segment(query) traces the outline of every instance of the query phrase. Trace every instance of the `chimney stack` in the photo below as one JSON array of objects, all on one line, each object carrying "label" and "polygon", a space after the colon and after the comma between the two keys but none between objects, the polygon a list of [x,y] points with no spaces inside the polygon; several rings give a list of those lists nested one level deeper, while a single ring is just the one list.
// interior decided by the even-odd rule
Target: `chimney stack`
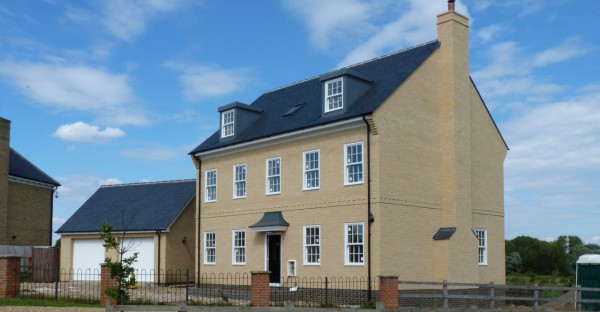
[{"label": "chimney stack", "polygon": [[10,142],[10,121],[0,117],[0,245],[7,245],[8,239],[7,235],[8,199],[8,186],[9,164]]}]

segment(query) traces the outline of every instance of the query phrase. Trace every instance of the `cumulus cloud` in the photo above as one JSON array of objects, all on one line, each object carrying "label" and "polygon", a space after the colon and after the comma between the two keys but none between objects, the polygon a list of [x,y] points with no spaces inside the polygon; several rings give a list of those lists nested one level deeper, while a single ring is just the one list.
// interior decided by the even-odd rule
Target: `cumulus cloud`
[{"label": "cumulus cloud", "polygon": [[129,84],[129,75],[111,73],[104,69],[85,65],[67,65],[61,62],[38,63],[26,61],[18,61],[6,60],[0,63],[0,75],[11,84],[25,97],[39,104],[59,110],[69,110],[82,112],[95,113],[101,116],[109,116],[107,124],[116,125],[145,125],[150,122],[143,112],[135,107],[136,100]]},{"label": "cumulus cloud", "polygon": [[119,138],[124,136],[125,132],[118,128],[106,127],[103,131],[97,126],[91,125],[80,121],[72,124],[66,124],[59,126],[53,135],[65,141],[88,142],[98,142],[99,140]]},{"label": "cumulus cloud", "polygon": [[499,24],[493,24],[482,28],[475,33],[475,37],[485,43],[489,42],[496,38],[501,32],[503,30],[503,26]]},{"label": "cumulus cloud", "polygon": [[192,63],[180,62],[166,62],[165,67],[178,73],[178,79],[181,83],[183,87],[183,94],[188,100],[195,101],[210,97],[214,97],[228,95],[240,91],[251,81],[248,69],[242,68],[225,69],[215,65],[204,65]]}]

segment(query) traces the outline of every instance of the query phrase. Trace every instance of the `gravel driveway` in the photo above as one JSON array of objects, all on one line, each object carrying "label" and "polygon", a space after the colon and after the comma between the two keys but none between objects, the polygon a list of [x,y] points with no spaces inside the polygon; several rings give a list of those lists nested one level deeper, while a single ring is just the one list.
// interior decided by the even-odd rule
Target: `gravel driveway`
[{"label": "gravel driveway", "polygon": [[103,308],[95,308],[73,307],[45,307],[23,306],[14,307],[12,306],[5,306],[0,308],[1,312],[103,312],[106,310]]}]

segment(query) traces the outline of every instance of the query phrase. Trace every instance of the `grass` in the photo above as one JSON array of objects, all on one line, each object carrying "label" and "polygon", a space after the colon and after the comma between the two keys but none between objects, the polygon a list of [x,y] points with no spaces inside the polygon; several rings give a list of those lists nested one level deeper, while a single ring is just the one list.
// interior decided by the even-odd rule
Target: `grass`
[{"label": "grass", "polygon": [[41,306],[64,307],[102,307],[99,302],[95,303],[83,302],[72,300],[65,301],[61,300],[57,301],[44,299],[22,298],[0,298],[0,306]]}]

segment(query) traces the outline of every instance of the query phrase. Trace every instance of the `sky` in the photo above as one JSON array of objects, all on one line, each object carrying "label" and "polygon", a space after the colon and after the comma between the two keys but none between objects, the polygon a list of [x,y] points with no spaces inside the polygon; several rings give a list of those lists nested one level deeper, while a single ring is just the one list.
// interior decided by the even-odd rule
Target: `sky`
[{"label": "sky", "polygon": [[[137,0],[69,1],[49,0],[0,0],[0,116],[12,121],[11,146],[62,184],[55,202],[53,223],[56,230],[103,184],[193,179],[196,171],[188,153],[218,128],[218,107],[236,101],[251,103],[262,93],[342,67],[436,39],[436,15],[448,9],[445,0],[283,0],[279,1]],[[457,0],[457,11],[470,17],[471,75],[510,149],[505,162],[505,222],[507,239],[525,235],[551,241],[560,235],[576,235],[590,243],[600,243],[600,30],[600,0]]]}]

